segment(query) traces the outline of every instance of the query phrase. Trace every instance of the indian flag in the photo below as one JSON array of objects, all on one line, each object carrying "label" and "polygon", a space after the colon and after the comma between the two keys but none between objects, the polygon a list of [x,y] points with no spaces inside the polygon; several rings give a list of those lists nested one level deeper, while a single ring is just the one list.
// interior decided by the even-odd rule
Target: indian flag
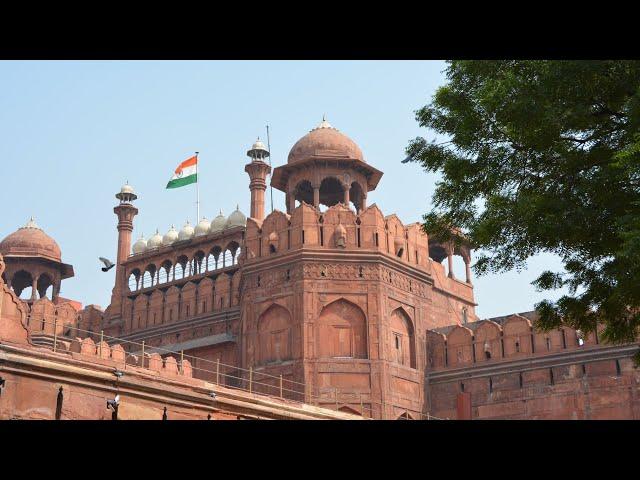
[{"label": "indian flag", "polygon": [[197,182],[197,156],[194,156],[184,161],[176,168],[175,172],[166,186],[167,189],[172,188],[177,188]]}]

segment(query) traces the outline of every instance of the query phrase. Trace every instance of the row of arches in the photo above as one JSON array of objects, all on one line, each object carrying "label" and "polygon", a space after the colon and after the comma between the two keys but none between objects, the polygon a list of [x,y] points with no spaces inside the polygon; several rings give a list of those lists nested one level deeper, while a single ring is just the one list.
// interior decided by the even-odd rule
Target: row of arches
[{"label": "row of arches", "polygon": [[338,203],[342,203],[347,206],[353,205],[356,212],[363,210],[366,205],[366,190],[356,181],[349,182],[349,179],[340,179],[334,175],[323,178],[319,185],[314,187],[310,180],[306,179],[299,181],[293,188],[289,194],[289,202],[287,206],[290,212],[294,209],[302,202],[306,203],[320,209],[320,206],[330,207]]},{"label": "row of arches", "polygon": [[142,272],[139,268],[133,268],[128,277],[128,287],[131,292],[172,282],[178,280],[219,270],[232,266],[238,265],[241,252],[239,244],[234,241],[229,244],[224,251],[216,245],[208,254],[201,250],[197,251],[192,258],[182,254],[173,262],[168,259],[164,261],[158,266],[152,263],[146,266]]},{"label": "row of arches", "polygon": [[39,298],[47,298],[52,299],[57,292],[55,281],[52,275],[46,273],[42,273],[35,275],[26,270],[22,269],[17,271],[8,279],[4,273],[2,276],[3,280],[14,292],[21,300],[35,300]]},{"label": "row of arches", "polygon": [[166,289],[160,288],[153,290],[151,294],[141,294],[132,299],[128,299],[129,305],[125,309],[129,331],[147,328],[163,324],[178,322],[189,318],[239,306],[239,270],[231,276],[223,272],[214,279],[210,277],[206,277],[198,282],[189,281],[180,288],[174,284]]},{"label": "row of arches", "polygon": [[[339,299],[323,307],[316,323],[316,355],[320,358],[345,359],[368,359],[367,330],[366,315],[359,306],[344,299]],[[288,309],[281,305],[274,303],[259,316],[257,323],[257,351],[254,355],[255,365],[263,365],[273,363],[280,363],[297,357],[301,354],[299,350],[301,330],[300,324],[294,320]],[[401,307],[392,312],[390,319],[391,335],[389,341],[389,355],[392,362],[416,369],[415,338],[413,323],[407,314]]]}]

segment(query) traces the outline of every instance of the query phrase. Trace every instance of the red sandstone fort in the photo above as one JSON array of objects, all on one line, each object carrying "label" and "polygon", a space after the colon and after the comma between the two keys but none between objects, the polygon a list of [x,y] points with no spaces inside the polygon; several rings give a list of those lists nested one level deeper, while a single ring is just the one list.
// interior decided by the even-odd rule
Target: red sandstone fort
[{"label": "red sandstone fort", "polygon": [[[291,148],[286,164],[271,170],[266,147],[258,140],[247,153],[251,210],[248,218],[238,210],[190,225],[132,243],[137,196],[129,184],[117,194],[118,246],[111,303],[105,310],[61,297],[61,281],[74,275],[73,266],[63,263],[60,247],[32,220],[0,242],[0,418],[160,418],[429,419],[575,419],[640,418],[639,376],[631,359],[639,345],[602,345],[597,333],[586,336],[567,327],[547,333],[536,331],[533,311],[480,321],[477,315],[470,268],[471,250],[467,244],[443,244],[430,240],[418,222],[405,224],[395,214],[385,215],[377,205],[367,205],[367,194],[378,186],[383,173],[367,163],[361,150],[352,140],[324,120]],[[265,216],[265,193],[269,173],[272,186],[286,194],[286,212],[275,211]],[[466,278],[455,278],[452,267],[454,254],[462,257],[466,266]],[[117,412],[104,406],[117,395],[120,403]]]}]

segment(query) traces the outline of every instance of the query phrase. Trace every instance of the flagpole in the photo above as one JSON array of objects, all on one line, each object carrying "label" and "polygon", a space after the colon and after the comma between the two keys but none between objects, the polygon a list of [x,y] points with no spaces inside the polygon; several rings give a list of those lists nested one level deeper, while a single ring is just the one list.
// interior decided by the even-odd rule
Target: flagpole
[{"label": "flagpole", "polygon": [[[267,135],[268,146],[269,156],[269,165],[271,168],[271,157],[270,146],[269,127],[267,123],[266,127]],[[270,185],[271,206],[271,212],[273,212],[273,187],[274,186]]]},{"label": "flagpole", "polygon": [[199,185],[198,164],[198,156],[199,152],[195,152],[196,158],[196,191],[197,199],[196,203],[197,207],[197,217],[195,222],[196,226],[200,220],[199,199]]}]

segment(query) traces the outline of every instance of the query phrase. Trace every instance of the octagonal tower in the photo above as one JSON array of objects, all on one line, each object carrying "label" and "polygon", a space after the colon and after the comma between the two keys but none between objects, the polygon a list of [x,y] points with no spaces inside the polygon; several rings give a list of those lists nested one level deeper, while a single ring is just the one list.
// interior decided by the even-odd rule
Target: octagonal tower
[{"label": "octagonal tower", "polygon": [[[299,140],[290,151],[287,164],[275,168],[271,185],[287,194],[287,212],[274,211],[264,218],[248,218],[247,224],[241,295],[241,347],[242,367],[251,370],[253,379],[264,393],[278,394],[281,385],[287,397],[376,418],[420,418],[425,407],[424,383],[426,332],[430,328],[458,323],[475,317],[472,285],[447,275],[442,264],[430,258],[428,237],[419,223],[403,224],[395,214],[384,216],[376,204],[366,207],[367,192],[374,190],[383,173],[366,163],[361,150],[354,142],[323,119],[322,123]],[[320,204],[329,208],[322,212]]]}]

